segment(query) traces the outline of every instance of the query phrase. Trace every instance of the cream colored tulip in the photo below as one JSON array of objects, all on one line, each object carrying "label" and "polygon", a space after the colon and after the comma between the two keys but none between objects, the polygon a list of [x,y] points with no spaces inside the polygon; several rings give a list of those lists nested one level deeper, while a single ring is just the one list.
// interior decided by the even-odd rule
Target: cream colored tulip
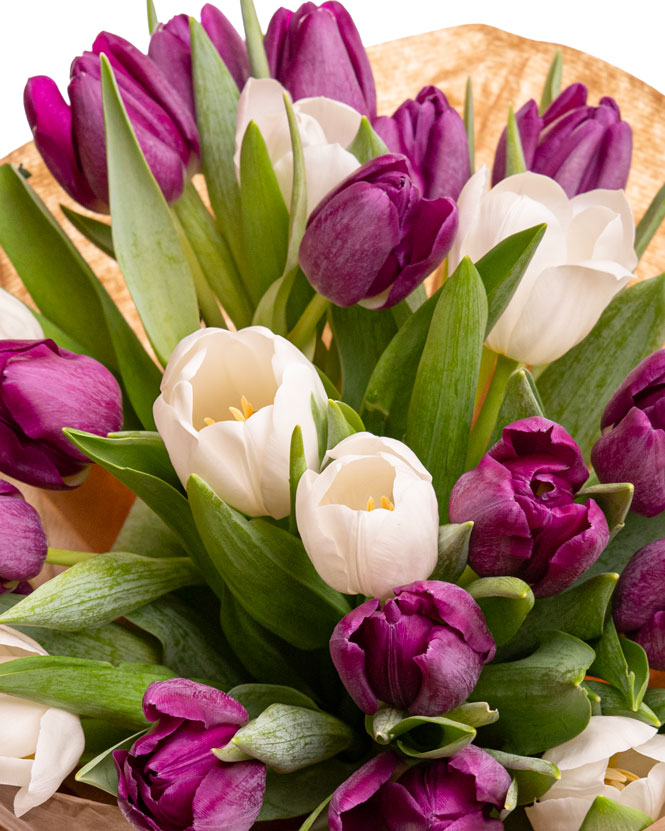
[{"label": "cream colored tulip", "polygon": [[45,337],[42,328],[38,321],[25,305],[4,289],[0,288],[0,340],[37,340]]}]

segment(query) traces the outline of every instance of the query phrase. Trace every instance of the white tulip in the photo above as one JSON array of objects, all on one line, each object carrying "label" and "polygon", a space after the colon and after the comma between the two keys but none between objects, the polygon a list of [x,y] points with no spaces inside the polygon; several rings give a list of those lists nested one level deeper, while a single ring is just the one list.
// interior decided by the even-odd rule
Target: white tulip
[{"label": "white tulip", "polygon": [[482,168],[467,182],[459,198],[459,231],[450,254],[449,268],[453,270],[465,255],[475,262],[506,237],[541,223],[547,223],[547,230],[510,303],[489,334],[486,343],[494,351],[530,365],[546,364],[566,353],[589,333],[612,298],[628,283],[637,264],[634,248],[635,228],[631,209],[623,191],[598,189],[569,199],[558,183],[548,177],[530,172],[510,176],[488,191],[490,178],[488,168]]},{"label": "white tulip", "polygon": [[438,506],[430,475],[410,449],[399,441],[362,432],[349,436],[327,453],[329,463],[320,474],[308,469],[299,481],[296,498],[297,525],[305,548],[318,573],[331,587],[348,594],[359,593],[380,598],[386,598],[395,587],[428,578],[437,563]]},{"label": "white tulip", "polygon": [[42,339],[44,335],[42,328],[38,321],[24,304],[4,289],[0,288],[0,340],[35,340]]},{"label": "white tulip", "polygon": [[[359,167],[360,163],[346,148],[353,140],[360,126],[361,114],[345,104],[325,97],[303,98],[293,104],[304,152],[308,214],[312,211],[325,195]],[[287,206],[291,205],[293,161],[289,128],[283,97],[286,91],[275,79],[250,79],[241,93],[238,108],[235,163],[239,179],[240,150],[247,126],[253,121],[258,127],[266,143],[279,185]]]},{"label": "white tulip", "polygon": [[154,407],[155,422],[180,480],[185,487],[191,474],[201,476],[218,495],[232,506],[251,516],[269,515],[280,519],[290,511],[289,473],[290,442],[295,425],[301,425],[307,465],[319,468],[318,436],[312,409],[312,399],[325,410],[328,398],[315,368],[293,344],[264,327],[254,326],[235,332],[211,327],[194,332],[181,341],[170,357]]},{"label": "white tulip", "polygon": [[[18,787],[14,802],[14,811],[17,818],[49,799],[76,765],[82,755],[85,743],[83,731],[78,717],[62,710],[42,705],[13,696],[0,694],[0,784]],[[23,657],[47,654],[41,646],[30,638],[6,626],[0,626],[0,663]]]},{"label": "white tulip", "polygon": [[657,734],[657,729],[636,719],[617,716],[593,716],[584,731],[571,740],[543,754],[543,758],[557,765],[561,772],[561,777],[536,805],[525,809],[534,831],[578,831],[596,796],[602,796],[612,799],[618,803],[641,811],[655,820],[665,815],[665,736]]}]

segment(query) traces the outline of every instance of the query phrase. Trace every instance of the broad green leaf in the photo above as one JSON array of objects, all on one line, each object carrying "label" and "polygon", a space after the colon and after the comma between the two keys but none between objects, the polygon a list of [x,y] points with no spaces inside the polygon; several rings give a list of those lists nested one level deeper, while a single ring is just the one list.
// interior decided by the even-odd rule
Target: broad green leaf
[{"label": "broad green leaf", "polygon": [[593,498],[598,504],[605,514],[610,532],[610,541],[624,528],[626,519],[633,499],[634,487],[633,483],[609,483],[589,486],[579,491],[576,497],[577,502],[582,499]]},{"label": "broad green leaf", "polygon": [[662,723],[661,719],[643,700],[635,710],[630,704],[622,691],[609,684],[592,681],[585,681],[585,686],[590,693],[598,698],[599,704],[598,714],[634,718],[652,726],[659,728]]},{"label": "broad green leaf", "polygon": [[86,349],[79,343],[40,313],[31,308],[26,305],[26,308],[30,310],[41,325],[45,337],[50,338],[59,346],[70,351],[80,354],[87,354]]},{"label": "broad green leaf", "polygon": [[100,789],[113,796],[118,797],[118,774],[113,758],[113,750],[129,750],[137,739],[144,734],[144,729],[126,738],[104,751],[78,770],[75,776],[76,781],[84,783]]},{"label": "broad green leaf", "polygon": [[103,54],[100,59],[109,180],[109,198],[113,227],[113,245],[119,265],[158,359],[165,364],[176,345],[187,335],[200,327],[198,307],[190,266],[184,250],[179,227],[142,153],[127,115],[108,59]]},{"label": "broad green leaf", "polygon": [[590,669],[590,675],[603,679],[621,691],[625,698],[629,708],[635,711],[639,708],[649,681],[649,668],[646,654],[641,646],[626,638],[619,638],[613,620],[609,616],[602,635],[598,641],[594,643],[596,658]]},{"label": "broad green leaf", "polygon": [[441,520],[447,522],[449,494],[464,469],[487,315],[487,301],[479,273],[466,257],[442,288],[416,375],[408,413],[407,442],[431,474],[438,501]]},{"label": "broad green leaf", "polygon": [[557,49],[548,71],[540,101],[539,110],[541,116],[558,96],[561,90],[562,73],[563,61],[561,49]]},{"label": "broad green leaf", "polygon": [[478,727],[495,722],[499,717],[498,711],[491,709],[487,702],[467,702],[444,715],[451,720],[469,725],[474,727]]},{"label": "broad green leaf", "polygon": [[472,83],[470,75],[466,81],[464,105],[464,122],[470,161],[470,171],[472,175],[475,171],[475,144],[474,103]]},{"label": "broad green leaf", "polygon": [[659,688],[648,688],[645,693],[643,703],[650,708],[661,722],[661,723],[665,723],[665,689]]},{"label": "broad green leaf", "polygon": [[564,426],[572,435],[587,458],[595,441],[600,435],[600,422],[603,411],[612,394],[630,371],[647,355],[660,348],[665,341],[665,274],[635,284],[621,291],[604,311],[595,327],[583,341],[548,367],[538,379],[537,385],[548,417]]},{"label": "broad green leaf", "polygon": [[518,630],[534,605],[534,594],[526,583],[518,578],[505,576],[506,577],[482,577],[465,586],[466,590],[476,601],[480,607],[495,641],[498,646],[508,642]]},{"label": "broad green leaf", "polygon": [[665,218],[665,185],[663,185],[654,197],[649,207],[636,227],[635,236],[635,251],[638,257],[641,258],[653,237],[659,228]]},{"label": "broad green leaf", "polygon": [[154,557],[183,557],[187,553],[176,535],[157,514],[140,499],[136,498],[130,509],[126,519],[112,547],[113,551],[133,551],[143,556]]},{"label": "broad green leaf", "polygon": [[382,708],[373,716],[366,716],[366,729],[378,744],[387,745],[395,742],[400,750],[409,757],[426,759],[443,758],[454,754],[473,741],[476,735],[476,729],[469,724],[452,720],[445,715],[440,717],[412,716],[390,708]]},{"label": "broad green leaf", "polygon": [[525,172],[527,168],[524,156],[520,134],[512,105],[510,105],[507,125],[506,142],[505,178],[506,177]]},{"label": "broad green leaf", "polygon": [[120,552],[109,552],[77,564],[43,584],[10,610],[0,616],[0,623],[11,625],[18,624],[73,631],[101,626],[114,620],[177,588],[202,582],[202,577],[189,558],[155,558]]},{"label": "broad green leaf", "polygon": [[454,582],[462,575],[467,563],[470,536],[473,528],[473,522],[443,525],[439,527],[438,544],[438,558],[436,567],[429,579],[447,582]]},{"label": "broad green leaf", "polygon": [[569,740],[581,732],[588,723],[591,713],[591,705],[581,684],[588,668],[594,660],[594,650],[576,638],[560,632],[542,633],[540,648],[528,657],[514,662],[489,664],[484,669],[469,700],[488,702],[491,707],[499,710],[500,718],[496,723],[482,728],[477,743],[483,746],[485,742],[498,749],[521,755],[534,755]]},{"label": "broad green leaf", "polygon": [[290,774],[278,774],[268,769],[267,774],[266,789],[259,820],[275,820],[301,816],[322,803],[326,806],[331,795],[339,785],[355,772],[357,765],[342,762],[335,758]]},{"label": "broad green leaf", "polygon": [[315,710],[320,710],[313,700],[298,690],[287,686],[267,684],[241,684],[229,690],[229,694],[241,704],[247,710],[250,719],[257,719],[270,705],[279,704]]},{"label": "broad green leaf", "polygon": [[583,577],[607,571],[621,573],[633,555],[645,545],[665,537],[665,512],[649,518],[630,512],[626,517],[624,527],[608,545],[596,562]]},{"label": "broad green leaf", "polygon": [[501,437],[501,433],[504,427],[518,420],[533,416],[543,416],[542,407],[536,386],[530,373],[527,369],[523,368],[514,371],[510,376],[507,383],[502,404],[499,410],[493,434],[489,442],[490,446],[494,445]]},{"label": "broad green leaf", "polygon": [[318,576],[299,539],[260,518],[249,521],[219,498],[201,478],[192,475],[188,484],[189,503],[198,529],[211,558],[237,602],[260,624],[288,642],[301,649],[314,649],[326,646],[335,625],[350,608],[342,595],[327,586]]},{"label": "broad green leaf", "polygon": [[60,209],[73,226],[88,240],[108,256],[115,259],[115,253],[113,248],[112,231],[110,224],[77,212],[65,205],[61,204]]},{"label": "broad green leaf", "polygon": [[252,77],[259,78],[269,78],[271,75],[263,42],[263,37],[254,5],[253,0],[241,0],[241,9],[251,73]]},{"label": "broad green leaf", "polygon": [[362,165],[377,157],[389,153],[388,148],[380,137],[373,129],[368,119],[363,116],[357,133],[350,145],[346,148]]},{"label": "broad green leaf", "polygon": [[530,803],[544,795],[561,776],[560,772],[556,765],[541,759],[528,756],[521,756],[490,749],[485,750],[511,773],[517,782],[518,788],[518,795],[517,804],[521,805]]},{"label": "broad green leaf", "polygon": [[106,662],[56,656],[37,656],[14,659],[0,664],[0,692],[28,699],[47,706],[59,708],[83,716],[101,719],[116,724],[142,729],[146,724],[142,708],[142,700],[146,689],[153,682],[172,678],[174,674],[164,667],[157,666],[149,668],[141,664],[125,664],[115,667]]},{"label": "broad green leaf", "polygon": [[620,804],[614,800],[603,796],[596,796],[579,830],[580,831],[641,831],[653,825],[653,819],[637,809]]}]

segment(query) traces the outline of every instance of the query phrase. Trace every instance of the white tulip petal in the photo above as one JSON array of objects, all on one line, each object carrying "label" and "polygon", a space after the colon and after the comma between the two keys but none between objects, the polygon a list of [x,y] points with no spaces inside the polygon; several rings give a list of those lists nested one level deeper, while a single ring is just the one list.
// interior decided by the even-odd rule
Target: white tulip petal
[{"label": "white tulip petal", "polygon": [[2,721],[2,728],[0,732],[0,756],[18,758],[31,756],[35,751],[40,729],[40,724],[42,717],[48,708],[42,705],[16,697],[0,694],[0,717]]},{"label": "white tulip petal", "polygon": [[646,778],[642,778],[630,783],[620,792],[619,796],[615,797],[620,804],[642,811],[654,820],[660,818],[665,804],[665,763],[661,762],[652,767]]},{"label": "white tulip petal", "polygon": [[538,802],[532,806],[526,808],[526,813],[534,831],[578,831],[594,799],[568,798],[547,800]]},{"label": "white tulip petal", "polygon": [[623,190],[614,190],[598,189],[575,196],[571,201],[571,206],[575,215],[591,206],[600,204],[609,209],[620,217],[622,228],[622,250],[620,262],[628,271],[633,271],[637,265],[638,259],[634,251],[635,229],[635,224],[631,206]]},{"label": "white tulip petal", "polygon": [[635,751],[641,755],[645,756],[660,762],[665,762],[665,735],[658,733],[643,744],[636,747]]},{"label": "white tulip petal", "polygon": [[38,340],[44,338],[44,333],[38,321],[28,308],[18,299],[0,287],[0,340]]},{"label": "white tulip petal", "polygon": [[[235,163],[237,172],[239,177],[240,151],[246,130],[251,121],[257,124],[270,152],[269,138],[274,142],[275,137],[289,133],[288,121],[284,104],[284,94],[288,94],[284,87],[277,81],[273,79],[258,79],[250,78],[245,85],[240,95],[237,114]],[[271,153],[271,160],[275,160]]]},{"label": "white tulip petal", "polygon": [[569,263],[598,258],[620,262],[623,245],[622,234],[622,225],[620,216],[604,205],[593,205],[583,211],[577,212],[569,225],[567,238],[568,248],[567,254]]},{"label": "white tulip petal", "polygon": [[0,755],[0,785],[19,787],[27,786],[29,784],[32,770],[34,763],[33,759],[17,758],[13,758]]},{"label": "white tulip petal", "polygon": [[561,776],[541,799],[557,799],[571,796],[578,797],[594,797],[604,785],[604,780],[609,760],[609,756],[596,761],[569,769],[560,769]]},{"label": "white tulip petal", "polygon": [[23,657],[27,655],[46,655],[48,654],[36,641],[24,634],[4,625],[0,625],[0,663],[6,660],[16,657]]},{"label": "white tulip petal", "polygon": [[451,274],[466,253],[465,245],[466,235],[475,222],[482,201],[487,195],[491,180],[490,170],[484,165],[471,176],[464,186],[457,201],[458,205],[458,230],[448,257],[449,264],[448,269]]},{"label": "white tulip petal", "polygon": [[349,146],[355,137],[360,127],[362,115],[351,107],[341,102],[326,97],[311,97],[298,100],[294,105],[295,112],[309,115],[315,119],[321,126],[325,135],[325,141],[329,143],[338,144],[345,148]]},{"label": "white tulip petal", "polygon": [[[304,147],[304,154],[307,195],[307,215],[309,216],[317,205],[326,195],[360,167],[359,161],[339,144],[321,144]],[[274,164],[275,175],[287,206],[291,204],[293,177],[293,154],[289,151]]]},{"label": "white tulip petal", "polygon": [[576,737],[544,753],[543,758],[557,765],[561,771],[569,770],[604,759],[608,760],[615,754],[643,744],[656,735],[657,729],[636,719],[619,716],[592,716],[586,728]]},{"label": "white tulip petal", "polygon": [[393,438],[376,436],[368,432],[358,432],[347,437],[327,452],[327,458],[339,460],[345,456],[355,455],[359,456],[381,454],[391,454],[413,469],[424,480],[431,482],[431,475],[422,464],[416,455],[407,445]]}]

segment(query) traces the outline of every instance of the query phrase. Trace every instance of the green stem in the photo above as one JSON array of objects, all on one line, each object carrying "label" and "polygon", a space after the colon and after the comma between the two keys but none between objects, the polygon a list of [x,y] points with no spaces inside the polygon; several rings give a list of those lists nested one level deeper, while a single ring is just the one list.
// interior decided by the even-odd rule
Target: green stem
[{"label": "green stem", "polygon": [[497,358],[497,354],[484,345],[483,347],[479,375],[474,404],[474,413],[477,412],[487,388],[488,383],[496,364]]},{"label": "green stem", "polygon": [[48,548],[46,563],[64,566],[72,566],[80,562],[84,562],[98,555],[92,552],[84,552],[72,551],[52,548]]},{"label": "green stem", "polygon": [[500,408],[503,401],[506,385],[510,375],[518,365],[518,362],[503,355],[498,355],[496,366],[486,397],[470,436],[466,462],[466,468],[470,469],[476,466],[484,454],[493,431]]},{"label": "green stem", "polygon": [[241,0],[241,8],[251,72],[252,76],[256,78],[270,78],[270,71],[266,54],[263,42],[263,37],[254,4],[251,0]]},{"label": "green stem", "polygon": [[316,332],[316,329],[321,318],[326,312],[330,303],[326,298],[319,294],[315,293],[295,326],[288,336],[292,343],[300,349],[304,351],[307,346]]}]

